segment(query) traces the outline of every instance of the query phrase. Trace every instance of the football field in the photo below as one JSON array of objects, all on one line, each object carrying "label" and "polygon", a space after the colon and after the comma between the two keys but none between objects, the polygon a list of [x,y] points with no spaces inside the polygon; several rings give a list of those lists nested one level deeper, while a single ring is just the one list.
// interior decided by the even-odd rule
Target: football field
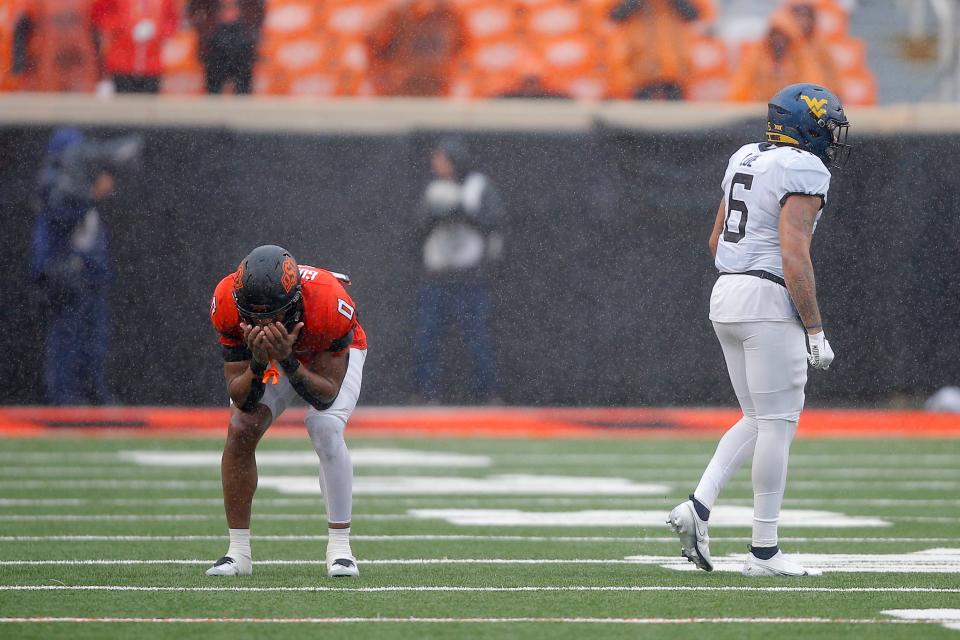
[{"label": "football field", "polygon": [[648,637],[665,638],[820,637],[960,638],[960,441],[953,439],[798,439],[793,446],[781,530],[781,546],[804,564],[824,570],[821,577],[747,579],[738,574],[749,542],[752,497],[748,467],[725,490],[710,522],[715,572],[696,571],[679,556],[679,543],[664,523],[668,510],[692,492],[717,438],[475,439],[361,437],[349,440],[355,466],[353,544],[360,565],[361,579],[327,579],[324,570],[325,524],[315,456],[306,437],[275,438],[268,434],[259,450],[260,479],[253,519],[254,576],[240,579],[208,578],[203,571],[227,549],[219,477],[220,437],[57,437],[0,439],[0,638],[299,638],[331,633],[358,638],[517,638]]}]

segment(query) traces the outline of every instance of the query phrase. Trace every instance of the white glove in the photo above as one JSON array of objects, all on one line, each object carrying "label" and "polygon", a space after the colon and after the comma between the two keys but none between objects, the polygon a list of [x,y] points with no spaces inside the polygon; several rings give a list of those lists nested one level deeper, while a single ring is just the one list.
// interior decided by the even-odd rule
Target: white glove
[{"label": "white glove", "polygon": [[834,359],[834,352],[826,338],[823,331],[815,334],[808,334],[808,362],[812,367],[823,370],[827,370]]}]

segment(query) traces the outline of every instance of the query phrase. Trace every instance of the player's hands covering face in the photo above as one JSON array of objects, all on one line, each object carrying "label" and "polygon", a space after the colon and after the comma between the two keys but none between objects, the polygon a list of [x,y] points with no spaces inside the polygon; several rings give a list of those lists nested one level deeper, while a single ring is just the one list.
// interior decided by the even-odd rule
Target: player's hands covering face
[{"label": "player's hands covering face", "polygon": [[270,350],[270,344],[267,340],[265,334],[264,327],[250,325],[242,322],[240,326],[243,332],[244,340],[252,355],[255,360],[263,364],[267,364],[275,355]]},{"label": "player's hands covering face", "polygon": [[300,322],[295,325],[292,331],[288,332],[283,324],[279,322],[276,322],[263,327],[263,334],[267,343],[272,356],[278,360],[283,360],[291,355],[293,347],[297,340],[304,323]]}]

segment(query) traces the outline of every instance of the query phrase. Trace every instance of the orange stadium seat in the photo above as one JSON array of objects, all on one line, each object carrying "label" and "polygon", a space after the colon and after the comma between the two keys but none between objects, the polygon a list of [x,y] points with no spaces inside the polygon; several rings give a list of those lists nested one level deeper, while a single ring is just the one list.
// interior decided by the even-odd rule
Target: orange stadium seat
[{"label": "orange stadium seat", "polygon": [[614,24],[609,17],[610,12],[620,0],[581,0],[580,4],[586,18],[590,24],[591,29],[598,32],[604,29],[613,28]]},{"label": "orange stadium seat", "polygon": [[518,28],[514,6],[509,2],[492,2],[488,0],[484,2],[467,6],[461,10],[471,43],[478,43],[515,36]]},{"label": "orange stadium seat", "polygon": [[368,52],[366,44],[362,39],[343,39],[331,43],[330,58],[335,60],[337,65],[355,73],[365,73],[368,69],[369,65]]},{"label": "orange stadium seat", "polygon": [[188,70],[200,70],[201,66],[198,59],[198,38],[196,32],[191,29],[185,29],[178,32],[164,42],[161,56],[164,72]]},{"label": "orange stadium seat", "polygon": [[697,34],[689,38],[688,45],[690,53],[690,60],[693,74],[709,74],[726,73],[728,68],[728,52],[726,43],[722,39]]},{"label": "orange stadium seat", "polygon": [[529,9],[526,14],[525,24],[527,33],[539,38],[561,37],[584,33],[587,31],[588,14],[578,3],[567,0],[554,1],[536,6]]},{"label": "orange stadium seat", "polygon": [[576,100],[595,101],[603,99],[609,94],[609,80],[602,72],[586,72],[570,74],[548,74],[544,81],[544,85],[549,89],[559,94],[565,95]]},{"label": "orange stadium seat", "polygon": [[279,44],[272,50],[271,63],[275,66],[293,73],[301,73],[316,70],[324,66],[326,47],[324,41],[316,37],[304,38],[286,41]]},{"label": "orange stadium seat", "polygon": [[835,39],[843,37],[848,33],[848,25],[849,17],[846,11],[833,0],[821,0],[816,3],[817,15],[817,29],[822,37],[829,39]]},{"label": "orange stadium seat", "polygon": [[161,81],[161,92],[169,94],[202,94],[205,90],[204,73],[198,59],[198,39],[195,31],[185,29],[178,32],[165,42],[161,54],[161,59],[163,66],[163,75]]},{"label": "orange stadium seat", "polygon": [[547,4],[555,3],[557,0],[513,0],[522,11],[528,12]]},{"label": "orange stadium seat", "polygon": [[328,51],[329,67],[336,72],[336,95],[348,96],[355,95],[372,95],[372,88],[369,84],[368,79],[369,60],[366,43],[360,39],[353,39],[344,38],[328,41]]},{"label": "orange stadium seat", "polygon": [[470,48],[468,54],[469,66],[473,80],[473,90],[475,95],[489,97],[495,96],[510,90],[515,87],[520,77],[520,67],[528,51],[518,39],[511,38],[484,43]]},{"label": "orange stadium seat", "polygon": [[731,87],[731,76],[727,73],[709,73],[693,75],[687,82],[685,89],[685,99],[693,101],[724,101],[728,98]]},{"label": "orange stadium seat", "polygon": [[288,93],[293,96],[330,97],[337,95],[339,84],[338,75],[334,72],[317,71],[290,75]]},{"label": "orange stadium seat", "polygon": [[326,8],[321,21],[321,28],[322,32],[336,38],[362,39],[389,2],[365,0],[340,0],[329,4]]},{"label": "orange stadium seat", "polygon": [[564,38],[549,39],[534,43],[534,47],[541,58],[547,74],[558,73],[566,74],[579,73],[590,71],[594,67],[595,59],[593,52],[593,40],[578,34]]},{"label": "orange stadium seat", "polygon": [[323,40],[314,36],[288,39],[265,42],[261,48],[261,56],[255,68],[254,79],[254,92],[272,95],[282,95],[292,92],[296,82],[301,94],[305,93],[303,86],[312,82],[314,86],[318,84],[316,80],[306,81],[303,78],[328,72],[325,55],[327,48]]},{"label": "orange stadium seat", "polygon": [[730,77],[727,45],[723,40],[695,33],[689,40],[691,71],[690,76],[685,84],[685,96],[687,100],[702,101],[722,101],[728,96],[730,89]]},{"label": "orange stadium seat", "polygon": [[477,97],[482,97],[479,93],[478,79],[474,71],[465,61],[456,72],[450,83],[449,96],[455,99],[467,99]]},{"label": "orange stadium seat", "polygon": [[844,37],[830,42],[830,48],[831,54],[838,71],[843,73],[860,69],[866,67],[866,48],[862,39],[850,37]]},{"label": "orange stadium seat", "polygon": [[865,68],[845,73],[843,76],[839,93],[842,100],[846,105],[872,105],[876,103],[876,82],[872,73]]},{"label": "orange stadium seat", "polygon": [[267,6],[263,28],[263,40],[268,41],[278,39],[287,39],[295,37],[314,34],[318,25],[317,3],[312,0],[271,0]]}]

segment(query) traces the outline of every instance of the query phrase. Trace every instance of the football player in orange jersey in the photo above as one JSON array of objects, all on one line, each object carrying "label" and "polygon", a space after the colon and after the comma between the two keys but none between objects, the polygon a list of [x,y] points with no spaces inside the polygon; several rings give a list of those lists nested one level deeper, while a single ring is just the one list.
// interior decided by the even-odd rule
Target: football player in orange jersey
[{"label": "football player in orange jersey", "polygon": [[327,572],[330,577],[357,577],[359,571],[349,543],[352,503],[352,464],[342,433],[359,397],[367,343],[354,304],[344,287],[349,278],[326,270],[297,264],[288,251],[271,244],[254,249],[240,264],[236,272],[223,278],[216,288],[210,307],[211,321],[218,332],[224,360],[224,376],[231,403],[231,416],[221,464],[224,503],[231,541],[227,553],[206,572],[212,576],[236,576],[252,574],[250,539],[251,504],[257,485],[256,446],[267,429],[297,395],[309,404],[305,424],[320,461],[320,481],[328,518]]}]

